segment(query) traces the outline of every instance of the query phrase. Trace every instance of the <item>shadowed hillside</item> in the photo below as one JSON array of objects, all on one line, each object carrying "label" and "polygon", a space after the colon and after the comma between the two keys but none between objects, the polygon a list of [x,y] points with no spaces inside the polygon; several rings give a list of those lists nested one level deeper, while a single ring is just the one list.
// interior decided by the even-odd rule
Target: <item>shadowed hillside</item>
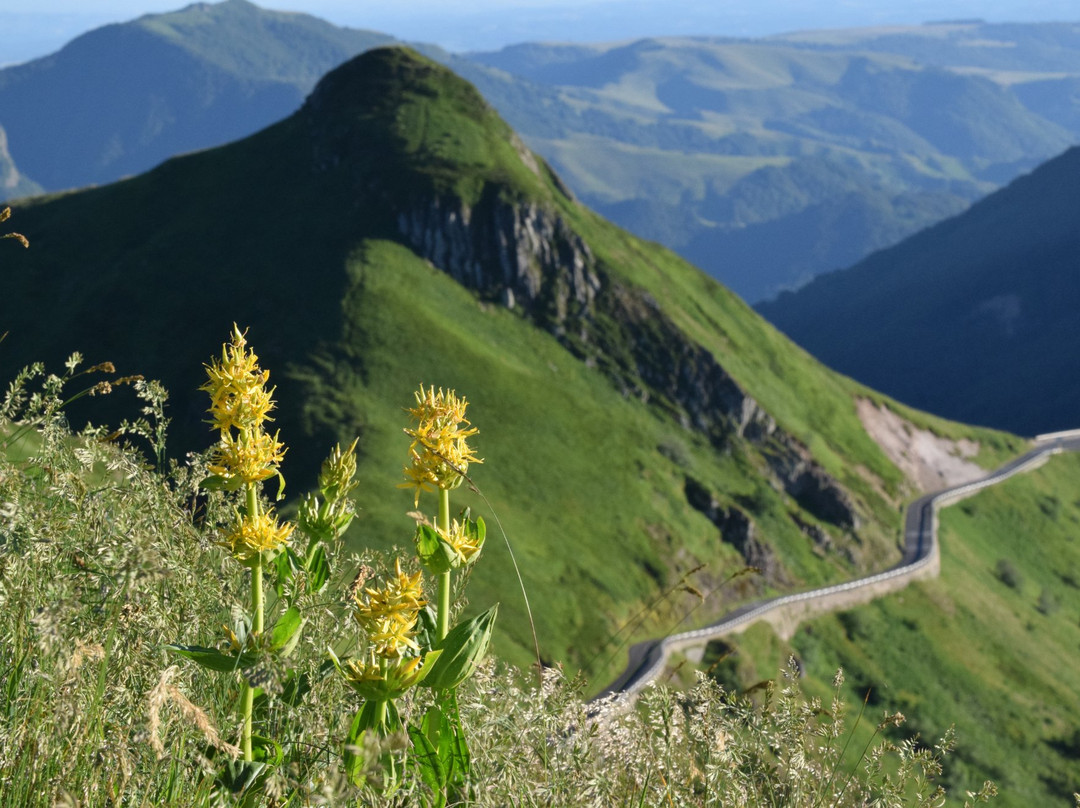
[{"label": "shadowed hillside", "polygon": [[843,271],[823,276],[803,289],[757,307],[771,321],[828,365],[910,404],[948,417],[1028,434],[1075,427],[1077,423],[1080,283],[1075,270],[1080,251],[1080,233],[1076,226],[1080,203],[1075,180],[1080,174],[1080,149],[1072,149],[984,200],[966,212]]}]

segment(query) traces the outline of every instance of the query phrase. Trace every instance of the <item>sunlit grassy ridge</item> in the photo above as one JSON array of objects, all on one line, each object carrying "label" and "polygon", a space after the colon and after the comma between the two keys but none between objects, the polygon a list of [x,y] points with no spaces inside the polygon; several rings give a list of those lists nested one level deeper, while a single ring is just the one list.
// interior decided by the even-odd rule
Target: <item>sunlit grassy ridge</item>
[{"label": "sunlit grassy ridge", "polygon": [[769,674],[774,664],[794,651],[821,693],[836,666],[842,666],[857,690],[871,689],[870,703],[874,709],[901,710],[909,719],[906,729],[930,738],[954,723],[961,743],[945,778],[956,788],[971,788],[991,777],[999,785],[1003,806],[1070,805],[1078,787],[1076,726],[1080,725],[1080,677],[1074,660],[1080,643],[1080,537],[1080,514],[1076,486],[1080,458],[1064,454],[1041,469],[1013,479],[941,512],[942,571],[939,580],[923,583],[859,609],[810,622],[788,645],[762,627],[729,643],[739,649],[735,668],[744,685]]}]

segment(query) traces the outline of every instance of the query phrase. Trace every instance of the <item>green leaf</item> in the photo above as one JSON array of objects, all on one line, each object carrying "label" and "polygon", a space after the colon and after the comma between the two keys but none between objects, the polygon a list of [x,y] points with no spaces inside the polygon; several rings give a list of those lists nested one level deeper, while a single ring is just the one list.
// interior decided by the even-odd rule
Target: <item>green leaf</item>
[{"label": "green leaf", "polygon": [[443,651],[430,672],[423,680],[422,685],[441,690],[453,689],[473,673],[486,655],[497,614],[498,603],[487,611],[472,620],[454,627],[435,649]]},{"label": "green leaf", "polygon": [[456,704],[456,697],[451,693],[442,701],[447,710],[436,706],[431,707],[424,716],[419,727],[409,727],[409,733],[414,749],[414,762],[422,778],[436,796],[436,805],[442,806],[448,804],[459,805],[471,804],[467,793],[470,768],[469,754]]},{"label": "green leaf", "polygon": [[470,565],[479,559],[486,537],[486,526],[482,517],[478,517],[475,521],[468,520],[466,512],[465,516],[465,529],[478,548],[478,551],[471,556],[468,561]]},{"label": "green leaf", "polygon": [[212,491],[234,491],[239,490],[244,481],[236,477],[230,478],[225,478],[219,475],[212,475],[205,478],[199,483],[199,487],[205,490]]},{"label": "green leaf", "polygon": [[260,804],[252,801],[261,793],[272,769],[280,765],[283,759],[283,750],[276,741],[257,735],[252,735],[252,745],[253,761],[245,761],[241,759],[228,761],[218,775],[218,783],[230,792],[234,798],[242,795],[244,800],[235,804],[243,806]]},{"label": "green leaf", "polygon": [[460,785],[466,784],[471,770],[471,758],[466,741],[464,729],[461,722],[456,693],[451,691],[449,698],[450,710],[446,718],[452,740],[453,768],[453,782]]},{"label": "green leaf", "polygon": [[366,702],[363,708],[357,712],[353,719],[346,737],[343,753],[345,772],[350,782],[358,786],[362,785],[364,780],[363,773],[364,766],[363,743],[363,738],[368,729],[364,725],[364,710],[369,706]]},{"label": "green leaf", "polygon": [[438,642],[437,614],[432,605],[428,604],[418,612],[418,620],[414,637],[422,652],[430,650],[436,646]]},{"label": "green leaf", "polygon": [[413,754],[411,758],[422,780],[432,792],[435,798],[432,808],[443,808],[445,804],[445,787],[448,779],[448,775],[438,749],[427,736],[423,730],[414,726],[409,726],[408,733],[413,745]]},{"label": "green leaf", "polygon": [[274,740],[261,736],[253,734],[251,739],[252,741],[252,749],[254,760],[263,762],[271,766],[277,766],[281,764],[283,759],[283,751],[281,746]]},{"label": "green leaf", "polygon": [[300,629],[306,621],[302,619],[299,610],[292,605],[277,621],[272,630],[270,640],[270,648],[274,651],[279,652],[281,656],[288,656],[295,647],[300,637]]},{"label": "green leaf", "polygon": [[309,593],[317,593],[325,586],[330,576],[330,566],[323,547],[317,544],[308,554],[304,566],[308,573],[308,581],[307,585]]},{"label": "green leaf", "polygon": [[335,520],[333,529],[334,533],[333,538],[340,538],[345,532],[353,521],[355,514],[350,512],[346,512],[340,516]]},{"label": "green leaf", "polygon": [[249,653],[243,653],[237,656],[223,653],[215,649],[198,646],[189,646],[173,644],[168,644],[164,646],[166,650],[183,657],[190,659],[203,667],[220,672],[233,672],[253,665],[257,660],[257,655]]},{"label": "green leaf", "polygon": [[452,568],[457,557],[449,543],[439,536],[436,530],[427,525],[419,524],[416,531],[415,538],[417,554],[424,566],[431,574],[436,575],[447,572]]},{"label": "green leaf", "polygon": [[272,563],[275,570],[275,581],[274,586],[275,592],[279,598],[283,598],[285,588],[287,584],[292,578],[295,570],[299,568],[299,559],[290,548],[285,548],[285,551],[278,554],[274,559]]}]

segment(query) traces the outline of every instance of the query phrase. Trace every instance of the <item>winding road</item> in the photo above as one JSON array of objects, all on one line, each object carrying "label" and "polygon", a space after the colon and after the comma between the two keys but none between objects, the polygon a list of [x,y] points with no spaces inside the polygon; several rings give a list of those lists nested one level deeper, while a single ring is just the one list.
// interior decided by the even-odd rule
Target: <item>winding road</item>
[{"label": "winding road", "polygon": [[711,640],[744,630],[753,623],[764,620],[770,622],[782,632],[792,633],[799,622],[807,617],[850,607],[905,587],[914,580],[938,576],[940,562],[937,534],[937,512],[939,508],[953,504],[983,489],[1041,465],[1053,455],[1065,451],[1080,451],[1080,429],[1036,437],[1035,448],[979,479],[922,496],[908,506],[904,522],[905,544],[902,558],[896,565],[882,572],[838,584],[794,594],[773,597],[743,605],[706,627],[639,643],[630,648],[628,666],[596,699],[620,695],[633,697],[662,671],[672,652],[706,643]]}]

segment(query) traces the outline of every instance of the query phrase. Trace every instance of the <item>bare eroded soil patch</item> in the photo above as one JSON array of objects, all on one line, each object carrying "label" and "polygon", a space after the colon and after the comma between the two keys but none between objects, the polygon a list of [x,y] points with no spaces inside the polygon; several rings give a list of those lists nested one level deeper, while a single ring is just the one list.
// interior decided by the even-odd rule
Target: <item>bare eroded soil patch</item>
[{"label": "bare eroded soil patch", "polygon": [[968,440],[955,441],[938,436],[927,430],[918,428],[886,408],[879,407],[867,399],[857,399],[856,410],[864,427],[890,458],[916,486],[922,492],[928,492],[975,480],[985,475],[986,471],[970,460],[979,451],[979,443]]}]

